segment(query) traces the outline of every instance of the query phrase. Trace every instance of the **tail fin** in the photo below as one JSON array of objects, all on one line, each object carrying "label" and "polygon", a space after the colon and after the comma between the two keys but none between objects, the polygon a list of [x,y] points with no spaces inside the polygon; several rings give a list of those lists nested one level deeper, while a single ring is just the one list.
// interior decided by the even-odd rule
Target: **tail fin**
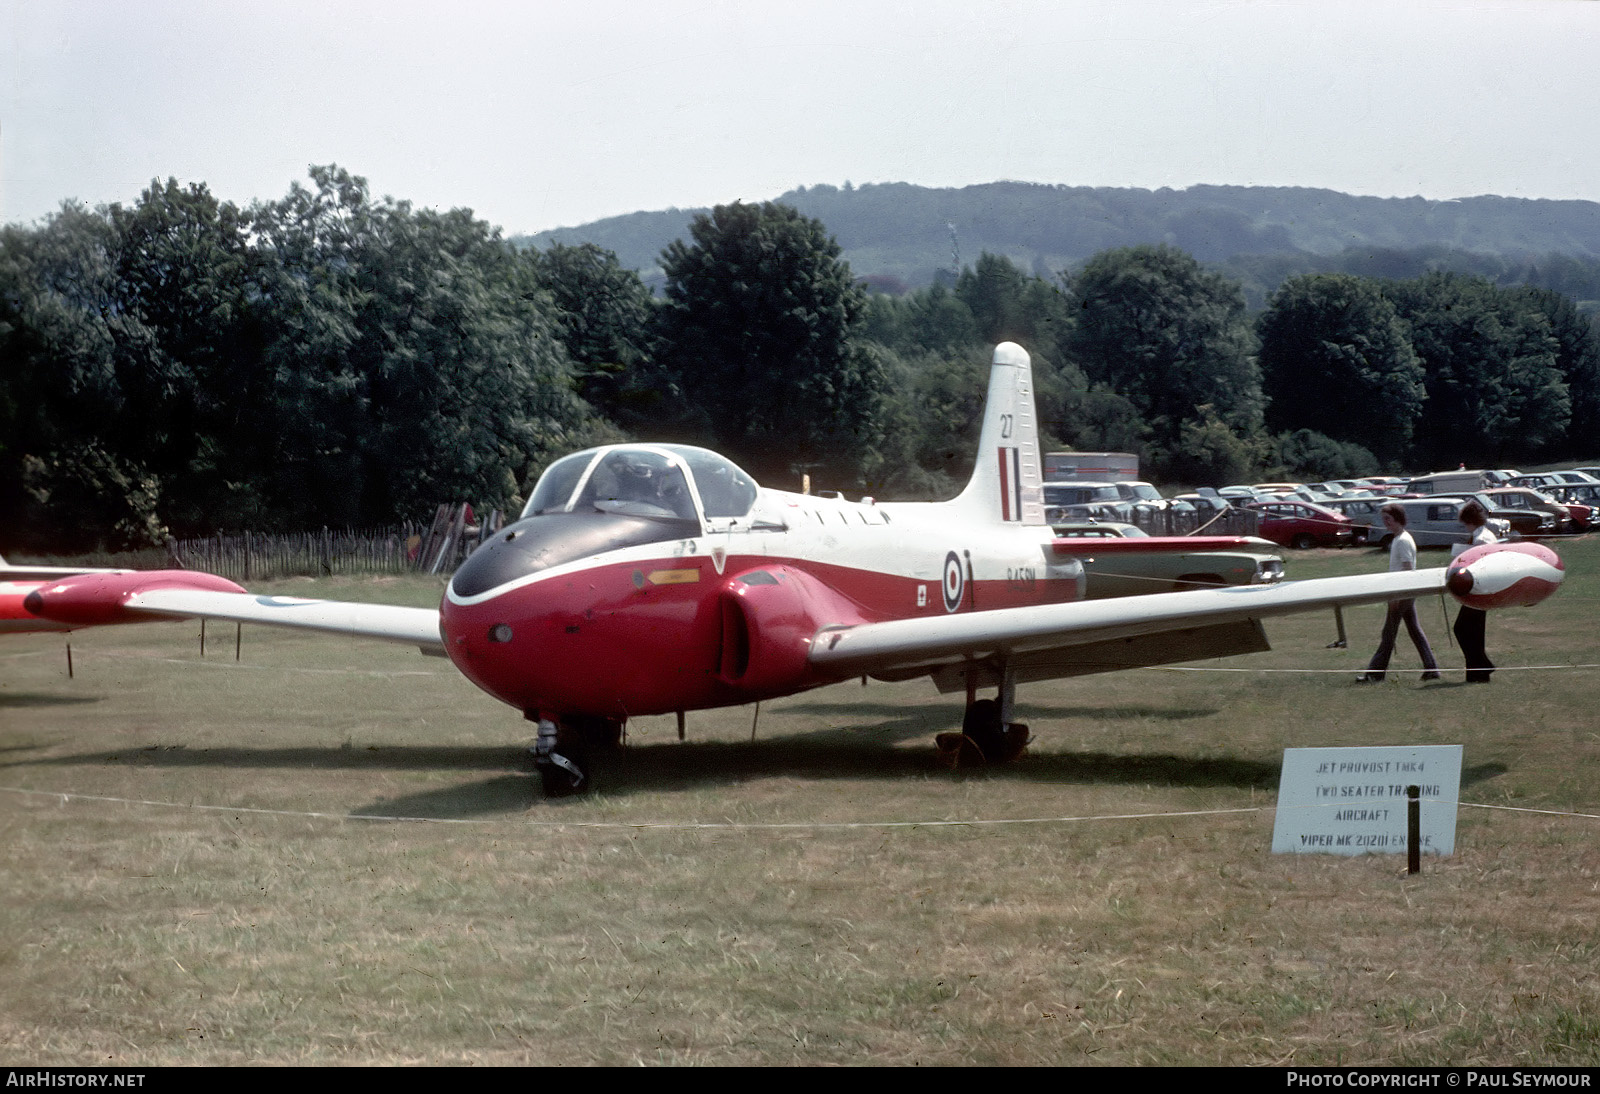
[{"label": "tail fin", "polygon": [[969,483],[951,505],[961,508],[971,520],[993,523],[1012,523],[1041,526],[1045,524],[1042,490],[1042,464],[1039,450],[1030,359],[1025,349],[1008,341],[995,347],[977,460]]}]

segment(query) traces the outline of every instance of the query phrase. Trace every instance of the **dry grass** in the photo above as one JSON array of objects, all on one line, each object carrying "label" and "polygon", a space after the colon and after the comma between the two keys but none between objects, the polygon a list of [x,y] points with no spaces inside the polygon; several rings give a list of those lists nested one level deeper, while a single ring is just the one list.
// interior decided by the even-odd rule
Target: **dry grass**
[{"label": "dry grass", "polygon": [[[73,639],[78,678],[68,681],[59,637],[12,639],[0,651],[0,785],[51,794],[1,793],[0,1044],[14,1063],[320,1063],[1600,1063],[1599,820],[1463,808],[1455,856],[1408,880],[1401,859],[1269,855],[1273,795],[1282,747],[1315,744],[1464,743],[1464,802],[1600,813],[1599,671],[1505,673],[1488,689],[1403,683],[1358,690],[1342,675],[1140,672],[1024,689],[1022,707],[1038,742],[1014,768],[958,778],[935,767],[930,738],[959,720],[959,704],[920,684],[836,687],[764,706],[753,745],[749,709],[690,715],[690,742],[678,744],[670,718],[635,723],[626,755],[589,799],[544,803],[526,772],[527,726],[437,662],[401,649],[250,629],[235,666],[231,629],[213,627],[203,663],[189,623],[84,632]],[[1542,608],[1491,617],[1491,652],[1504,664],[1595,663],[1600,542],[1567,545],[1569,588]],[[1277,649],[1224,667],[1359,669],[1379,631],[1378,609],[1347,613],[1353,649],[1329,652],[1332,619],[1309,616],[1270,626]],[[428,604],[436,586],[394,580],[283,583],[288,591]],[[1210,816],[948,827],[815,827],[870,822],[1078,817],[1254,808]],[[1378,556],[1317,552],[1291,560],[1297,577],[1381,567]],[[1446,665],[1460,665],[1436,607],[1423,614]],[[370,813],[437,818],[434,822],[361,821]]]}]

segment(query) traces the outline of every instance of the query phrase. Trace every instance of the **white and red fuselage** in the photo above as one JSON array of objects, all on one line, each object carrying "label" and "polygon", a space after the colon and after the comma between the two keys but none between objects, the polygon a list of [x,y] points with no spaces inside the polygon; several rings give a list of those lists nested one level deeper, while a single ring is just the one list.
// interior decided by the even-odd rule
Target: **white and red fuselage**
[{"label": "white and red fuselage", "polygon": [[448,654],[460,670],[486,691],[525,711],[578,712],[616,718],[745,703],[835,681],[808,662],[811,640],[822,628],[1073,601],[1083,596],[1083,568],[1075,557],[1056,553],[1048,525],[970,523],[953,504],[880,504],[762,490],[748,514],[711,531],[618,548],[479,588],[476,572],[493,564],[495,552],[516,552],[518,540],[546,517],[530,516],[470,558],[445,595],[440,616]]}]

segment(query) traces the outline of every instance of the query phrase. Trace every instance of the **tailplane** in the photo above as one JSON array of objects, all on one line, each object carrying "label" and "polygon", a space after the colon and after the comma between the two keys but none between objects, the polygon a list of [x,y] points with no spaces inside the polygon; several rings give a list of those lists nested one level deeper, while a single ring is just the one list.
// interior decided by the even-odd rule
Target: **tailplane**
[{"label": "tailplane", "polygon": [[961,494],[949,504],[961,508],[970,519],[990,523],[1007,523],[1041,526],[1045,524],[1042,490],[1042,462],[1039,448],[1029,353],[1016,344],[1005,341],[995,347],[976,464],[971,479]]}]

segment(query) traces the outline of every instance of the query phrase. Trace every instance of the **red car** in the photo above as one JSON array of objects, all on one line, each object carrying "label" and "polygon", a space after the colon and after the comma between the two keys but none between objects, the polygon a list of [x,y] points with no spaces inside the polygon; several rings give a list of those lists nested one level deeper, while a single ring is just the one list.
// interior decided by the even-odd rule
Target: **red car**
[{"label": "red car", "polygon": [[1279,500],[1253,503],[1245,507],[1261,514],[1258,535],[1281,545],[1302,549],[1318,546],[1349,546],[1357,542],[1355,524],[1349,517],[1320,505],[1294,500]]}]

